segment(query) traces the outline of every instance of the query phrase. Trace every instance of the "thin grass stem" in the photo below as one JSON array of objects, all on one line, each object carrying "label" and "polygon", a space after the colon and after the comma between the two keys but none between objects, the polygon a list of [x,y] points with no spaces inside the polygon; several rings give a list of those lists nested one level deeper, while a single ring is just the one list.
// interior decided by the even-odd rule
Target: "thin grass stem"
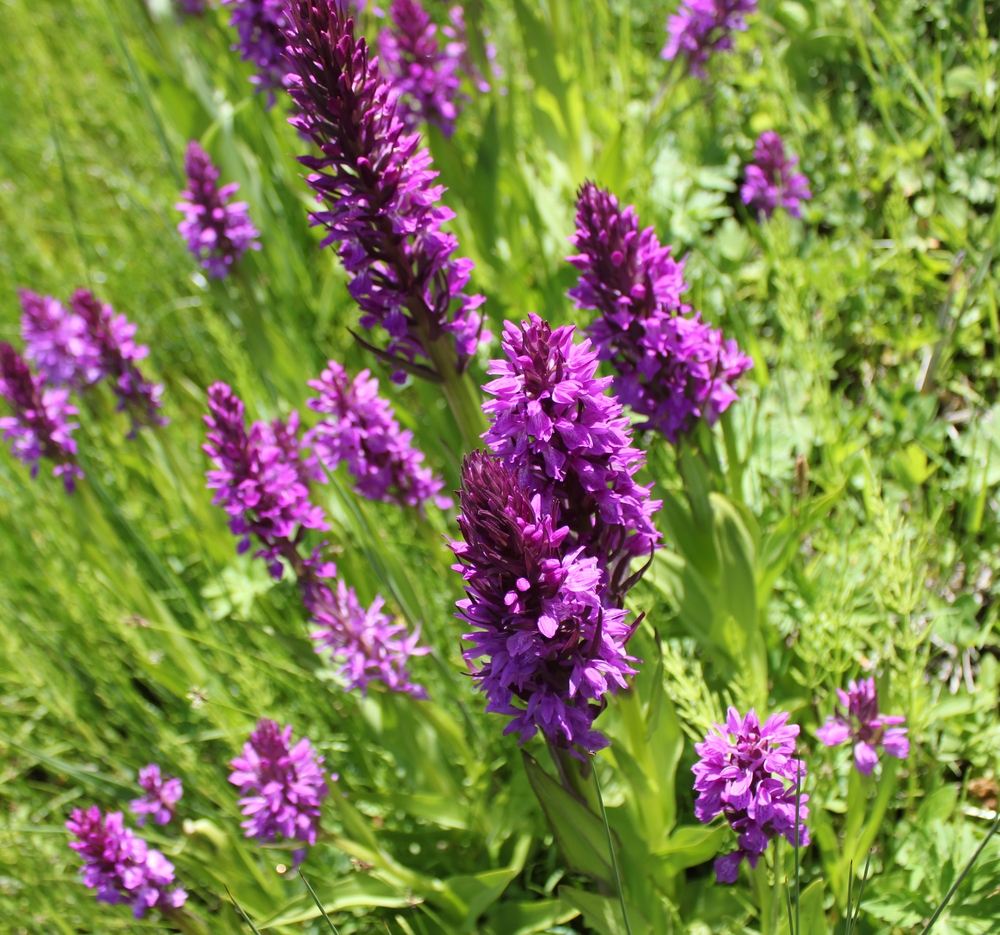
[{"label": "thin grass stem", "polygon": [[983,840],[959,875],[955,880],[936,909],[925,927],[920,935],[927,935],[943,912],[949,902],[989,842],[1000,826],[1000,809],[998,809],[997,816]]},{"label": "thin grass stem", "polygon": [[632,931],[624,898],[619,867],[604,803],[596,762],[592,762],[597,796],[606,833],[610,856],[615,879],[616,888],[627,934],[632,935]]},{"label": "thin grass stem", "polygon": [[339,935],[338,930],[328,915],[308,880],[304,876],[303,872],[299,869],[299,875],[309,892],[319,911],[334,935]]}]

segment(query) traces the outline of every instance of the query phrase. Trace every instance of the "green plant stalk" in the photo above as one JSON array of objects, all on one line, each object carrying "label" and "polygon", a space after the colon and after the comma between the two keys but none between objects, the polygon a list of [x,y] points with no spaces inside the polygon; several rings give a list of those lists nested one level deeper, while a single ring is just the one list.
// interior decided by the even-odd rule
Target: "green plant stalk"
[{"label": "green plant stalk", "polygon": [[773,911],[772,890],[768,884],[766,863],[765,859],[760,859],[756,867],[751,871],[754,887],[757,892],[760,912],[760,926],[762,935],[772,935],[773,929]]},{"label": "green plant stalk", "polygon": [[942,913],[962,882],[974,865],[990,840],[1000,827],[1000,810],[983,840],[966,865],[953,883],[932,915],[926,926],[922,931],[920,935],[927,935]]},{"label": "green plant stalk", "polygon": [[725,445],[727,464],[727,470],[731,497],[735,500],[743,502],[743,481],[744,463],[740,460],[735,430],[732,423],[732,407],[723,413],[720,419]]},{"label": "green plant stalk", "polygon": [[441,380],[442,389],[458,425],[467,451],[482,447],[480,437],[489,427],[482,408],[482,397],[469,372],[459,373],[455,364],[454,341],[447,334],[438,339],[426,342],[427,354]]},{"label": "green plant stalk", "polygon": [[337,928],[329,917],[313,888],[300,869],[299,875],[309,892],[312,898],[328,926],[335,935],[339,935]]},{"label": "green plant stalk", "polygon": [[[884,761],[882,775],[877,796],[870,815],[861,827],[852,847],[850,843],[850,829],[838,870],[837,876],[838,902],[843,903],[843,892],[845,885],[845,868],[848,879],[851,872],[849,868],[855,856],[870,849],[880,828],[897,787],[896,776],[897,766],[896,761],[890,758]],[[862,782],[862,787],[867,790],[868,782]],[[861,806],[862,811],[865,803],[863,799]],[[855,827],[862,823],[858,822]]]},{"label": "green plant stalk", "polygon": [[616,853],[604,803],[596,762],[593,762],[593,772],[597,797],[606,833],[610,857],[614,874],[616,888],[623,917],[627,935],[632,935],[632,931],[624,897],[619,867]]}]

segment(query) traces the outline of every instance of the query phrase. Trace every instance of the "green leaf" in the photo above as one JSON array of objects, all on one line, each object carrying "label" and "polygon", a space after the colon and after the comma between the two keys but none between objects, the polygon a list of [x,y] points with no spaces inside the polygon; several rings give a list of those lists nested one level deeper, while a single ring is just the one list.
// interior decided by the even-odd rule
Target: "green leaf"
[{"label": "green leaf", "polygon": [[604,825],[600,818],[563,788],[526,752],[522,751],[522,756],[530,784],[546,815],[560,851],[570,869],[612,885],[613,877]]},{"label": "green leaf", "polygon": [[[324,911],[330,913],[358,907],[406,908],[411,903],[405,891],[367,874],[355,873],[330,885],[316,884],[317,897]],[[258,926],[261,930],[272,929],[316,919],[322,914],[320,909],[308,894],[302,894]]]},{"label": "green leaf", "polygon": [[651,858],[660,872],[672,876],[683,870],[703,863],[715,857],[729,836],[728,825],[713,827],[701,825],[685,825],[677,828],[670,836],[665,846],[658,847]]},{"label": "green leaf", "polygon": [[[560,897],[583,914],[587,925],[601,935],[628,935],[620,905],[617,899],[612,899],[566,886],[560,886],[558,892]],[[626,904],[632,935],[650,935],[652,928],[648,920],[640,911],[630,904]]]},{"label": "green leaf", "polygon": [[466,906],[466,914],[461,924],[461,931],[471,931],[479,917],[499,898],[512,880],[522,871],[531,843],[531,837],[525,834],[517,841],[511,862],[507,868],[473,875],[452,877],[444,881],[444,889],[450,892]]},{"label": "green leaf", "polygon": [[533,935],[576,918],[581,912],[561,899],[553,899],[528,902],[505,901],[491,917],[491,929],[504,935]]}]

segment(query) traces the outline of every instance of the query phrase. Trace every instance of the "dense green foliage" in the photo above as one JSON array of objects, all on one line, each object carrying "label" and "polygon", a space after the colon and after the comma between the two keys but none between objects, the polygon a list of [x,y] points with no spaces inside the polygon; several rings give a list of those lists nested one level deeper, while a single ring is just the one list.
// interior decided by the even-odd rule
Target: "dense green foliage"
[{"label": "dense green foliage", "polygon": [[[842,932],[849,882],[874,847],[858,932],[917,932],[983,836],[997,803],[1000,762],[997,517],[1000,452],[997,183],[1000,176],[997,63],[1000,10],[982,0],[765,0],[731,53],[712,60],[710,81],[686,78],[659,58],[670,0],[467,0],[472,35],[489,27],[505,77],[468,103],[453,139],[427,133],[464,255],[472,258],[493,326],[535,310],[555,324],[586,320],[564,296],[577,274],[566,262],[576,186],[589,177],[612,189],[688,261],[689,300],[754,357],[737,407],[680,449],[646,438],[667,543],[629,601],[645,618],[631,645],[644,663],[634,689],[617,697],[598,723],[615,743],[597,759],[635,933],[788,932],[783,900],[793,849],[772,847],[773,863],[730,888],[714,883],[710,860],[734,838],[728,829],[694,822],[690,774],[694,745],[728,705],[790,711],[801,727],[814,843],[802,856],[801,933]],[[283,850],[244,841],[227,765],[262,714],[309,735],[341,780],[323,815],[327,834],[302,868],[342,933],[623,933],[600,813],[563,794],[542,741],[518,749],[467,678],[453,605],[461,591],[444,538],[457,533],[452,514],[431,508],[426,518],[354,495],[346,473],[319,490],[342,573],[367,603],[378,593],[435,648],[413,666],[433,701],[344,691],[310,642],[298,592],[237,549],[204,484],[205,386],[227,380],[258,418],[304,410],[307,385],[328,358],[377,371],[401,421],[454,490],[462,448],[458,427],[435,386],[411,382],[399,390],[348,334],[358,318],[334,253],[307,224],[311,199],[293,158],[306,145],[286,123],[286,101],[267,111],[234,52],[226,11],[177,22],[165,0],[6,0],[0,14],[0,338],[18,343],[18,286],[62,296],[87,283],[139,325],[171,424],[130,441],[110,395],[88,395],[77,432],[86,479],[72,498],[44,470],[34,482],[3,446],[0,467],[0,931],[12,933],[173,931],[169,924],[97,903],[81,883],[63,824],[71,807],[126,808],[139,767],[153,760],[184,781],[183,826],[143,832],[171,861],[211,933],[249,932],[226,897],[227,886],[261,932],[322,932],[325,924]],[[263,243],[224,284],[206,282],[175,231],[183,145],[197,137],[248,202]],[[907,715],[912,755],[865,780],[813,735],[849,678],[875,674],[885,709]],[[781,213],[758,225],[736,191],[758,133],[780,130],[815,192],[800,221]],[[935,931],[976,935],[1000,928],[994,838]],[[360,28],[373,37],[380,21],[367,14]]]}]

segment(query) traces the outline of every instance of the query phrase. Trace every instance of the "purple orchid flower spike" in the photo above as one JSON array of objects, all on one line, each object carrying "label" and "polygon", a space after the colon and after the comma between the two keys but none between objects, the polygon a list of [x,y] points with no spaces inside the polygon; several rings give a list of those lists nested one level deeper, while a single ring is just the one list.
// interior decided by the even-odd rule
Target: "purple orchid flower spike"
[{"label": "purple orchid flower spike", "polygon": [[626,677],[635,673],[625,646],[633,631],[622,609],[602,605],[600,584],[604,573],[597,558],[569,545],[572,530],[559,522],[559,505],[543,507],[543,495],[525,490],[514,471],[484,452],[473,452],[463,465],[459,526],[465,541],[451,543],[459,562],[453,567],[463,575],[467,597],[457,603],[460,618],[477,629],[463,637],[475,646],[464,654],[479,690],[488,696],[488,710],[512,717],[504,733],[518,732],[522,743],[540,731],[560,748],[593,752],[608,745],[607,739],[591,725],[606,703],[605,694],[627,686]]},{"label": "purple orchid flower spike", "polygon": [[222,5],[232,10],[230,25],[237,30],[240,39],[231,49],[239,52],[243,60],[252,63],[258,71],[249,81],[260,91],[267,91],[269,108],[275,104],[275,92],[281,89],[288,69],[285,57],[287,19],[286,0],[222,0]]},{"label": "purple orchid flower spike", "polygon": [[137,327],[122,314],[116,314],[110,304],[99,302],[90,290],[80,289],[75,292],[71,300],[71,306],[76,314],[85,324],[88,336],[96,352],[99,377],[112,380],[112,390],[118,399],[120,411],[128,411],[133,418],[133,436],[139,425],[163,426],[169,421],[160,414],[163,385],[148,381],[136,363],[148,356],[149,350],[146,345],[137,345],[134,340]]},{"label": "purple orchid flower spike", "polygon": [[[246,837],[265,842],[283,840],[311,846],[315,845],[320,825],[320,806],[329,791],[322,770],[324,758],[316,755],[308,738],[302,737],[295,745],[291,745],[292,729],[290,725],[282,728],[273,720],[261,719],[245,744],[241,755],[233,759],[229,781],[240,788],[241,796],[239,803],[246,819],[242,824]],[[295,849],[295,866],[305,858],[307,847]]]},{"label": "purple orchid flower spike", "polygon": [[329,649],[333,658],[341,663],[339,675],[345,679],[347,690],[358,688],[365,694],[371,681],[379,681],[391,690],[406,693],[417,699],[427,699],[428,695],[422,687],[411,682],[407,667],[410,658],[427,654],[431,649],[419,645],[420,634],[419,627],[408,635],[405,625],[394,622],[394,618],[382,612],[385,601],[378,594],[367,609],[360,604],[354,590],[339,579],[335,588],[326,584],[320,574],[303,589],[303,600],[317,628],[309,635],[316,641],[316,650]]},{"label": "purple orchid flower spike", "polygon": [[428,468],[421,465],[425,455],[412,445],[412,432],[402,430],[388,401],[378,395],[378,380],[364,369],[351,381],[342,365],[330,360],[320,379],[308,383],[320,395],[308,401],[308,407],[324,415],[323,419],[309,434],[309,440],[324,467],[332,473],[343,461],[355,481],[355,489],[366,498],[394,504],[419,507],[432,498],[443,510],[450,507],[453,501],[439,494],[445,483]]},{"label": "purple orchid flower spike", "polygon": [[25,345],[25,358],[34,364],[48,386],[79,388],[96,382],[101,376],[99,348],[95,346],[85,321],[75,310],[68,309],[52,296],[41,296],[27,289],[18,291],[22,307],[21,332]]},{"label": "purple orchid flower spike", "polygon": [[441,46],[438,39],[438,27],[418,0],[394,0],[389,10],[392,25],[379,33],[380,61],[399,95],[398,109],[408,131],[414,131],[422,120],[437,126],[447,138],[453,134],[460,100],[461,74],[465,45],[457,37]]},{"label": "purple orchid flower spike", "polygon": [[742,353],[734,340],[724,338],[721,331],[706,324],[680,298],[688,285],[683,281],[684,263],[673,260],[670,248],[661,246],[652,227],[641,229],[634,207],[620,209],[617,197],[587,181],[580,189],[577,204],[576,232],[569,238],[579,253],[567,258],[580,271],[579,284],[567,293],[579,308],[594,310],[599,314],[587,330],[594,343],[598,359],[609,362],[616,373],[611,387],[620,400],[648,420],[639,427],[662,432],[671,443],[676,443],[681,434],[691,431],[702,417],[712,426],[738,397],[734,387],[740,376],[753,366],[749,357]]},{"label": "purple orchid flower spike", "polygon": [[175,878],[174,867],[159,851],[148,847],[146,842],[124,826],[122,812],[113,812],[104,816],[96,805],[86,810],[75,809],[66,827],[76,839],[68,844],[85,862],[80,872],[86,887],[97,890],[97,901],[113,904],[125,902],[132,906],[134,917],[140,920],[149,909],[173,909],[182,907],[188,895],[179,887],[169,888]]},{"label": "purple orchid flower spike", "polygon": [[757,12],[757,0],[682,0],[677,12],[669,17],[667,23],[668,41],[661,54],[662,58],[672,61],[679,57],[685,59],[692,75],[703,78],[707,77],[705,66],[713,53],[733,48],[733,33],[748,28],[744,16]]},{"label": "purple orchid flower spike", "polygon": [[53,463],[53,476],[62,476],[66,492],[73,493],[76,479],[83,477],[83,472],[76,460],[77,446],[71,435],[78,424],[69,420],[78,410],[69,403],[69,389],[48,387],[42,376],[32,373],[27,363],[10,344],[0,341],[0,394],[7,402],[14,414],[0,418],[0,427],[15,457],[29,465],[32,478],[37,477],[40,459],[44,457]]},{"label": "purple orchid flower spike", "polygon": [[219,172],[208,155],[196,141],[191,141],[186,151],[185,162],[188,188],[180,193],[184,199],[174,206],[186,216],[178,225],[178,230],[185,239],[190,251],[213,278],[222,279],[228,275],[233,266],[248,249],[260,250],[259,233],[253,225],[245,202],[230,202],[230,198],[239,188],[238,182],[218,187]]},{"label": "purple orchid flower spike", "polygon": [[[735,883],[744,858],[753,869],[773,838],[783,836],[790,844],[804,847],[809,845],[807,794],[801,793],[801,783],[807,772],[804,764],[794,756],[799,727],[787,724],[788,713],[773,714],[762,727],[754,709],[743,718],[734,707],[729,707],[725,725],[714,725],[704,742],[694,745],[700,759],[692,768],[695,776],[694,790],[699,793],[693,810],[699,821],[707,824],[722,814],[739,836],[737,850],[716,860],[715,869],[718,882]],[[796,816],[796,789],[799,808]]]},{"label": "purple orchid flower spike", "polygon": [[176,804],[183,796],[183,787],[180,779],[174,778],[162,779],[160,767],[156,764],[152,763],[140,769],[137,783],[144,789],[146,794],[130,803],[130,810],[137,815],[136,823],[140,826],[144,826],[147,815],[151,817],[156,824],[165,825],[171,821],[176,811]]},{"label": "purple orchid flower spike", "polygon": [[741,197],[744,203],[756,210],[761,216],[770,217],[778,207],[784,207],[793,217],[801,217],[801,203],[811,198],[808,180],[805,175],[794,171],[798,163],[798,156],[787,154],[781,137],[775,131],[765,131],[759,138],[755,146],[754,161],[746,168],[746,178],[741,190]]},{"label": "purple orchid flower spike", "polygon": [[311,172],[307,179],[323,208],[312,216],[314,223],[328,229],[323,245],[339,243],[339,255],[351,279],[349,290],[362,309],[361,325],[366,328],[383,327],[390,338],[386,351],[375,350],[395,363],[394,379],[401,382],[407,372],[443,383],[449,394],[481,343],[489,341],[480,310],[484,297],[464,293],[474,265],[471,260],[452,257],[459,245],[455,236],[441,229],[455,214],[440,202],[444,187],[435,185],[430,153],[421,147],[419,135],[407,132],[396,105],[397,93],[363,40],[355,37],[353,18],[339,0],[294,0],[289,4],[288,57],[292,70],[285,82],[298,110],[289,121],[318,147],[322,155],[299,157]]},{"label": "purple orchid flower spike", "polygon": [[846,692],[838,688],[837,693],[841,705],[816,732],[818,739],[827,747],[837,747],[849,741],[853,742],[855,767],[864,775],[870,775],[878,762],[880,748],[893,758],[906,759],[909,755],[908,729],[901,726],[907,719],[903,716],[892,716],[880,714],[874,677],[858,681],[852,680]]}]

